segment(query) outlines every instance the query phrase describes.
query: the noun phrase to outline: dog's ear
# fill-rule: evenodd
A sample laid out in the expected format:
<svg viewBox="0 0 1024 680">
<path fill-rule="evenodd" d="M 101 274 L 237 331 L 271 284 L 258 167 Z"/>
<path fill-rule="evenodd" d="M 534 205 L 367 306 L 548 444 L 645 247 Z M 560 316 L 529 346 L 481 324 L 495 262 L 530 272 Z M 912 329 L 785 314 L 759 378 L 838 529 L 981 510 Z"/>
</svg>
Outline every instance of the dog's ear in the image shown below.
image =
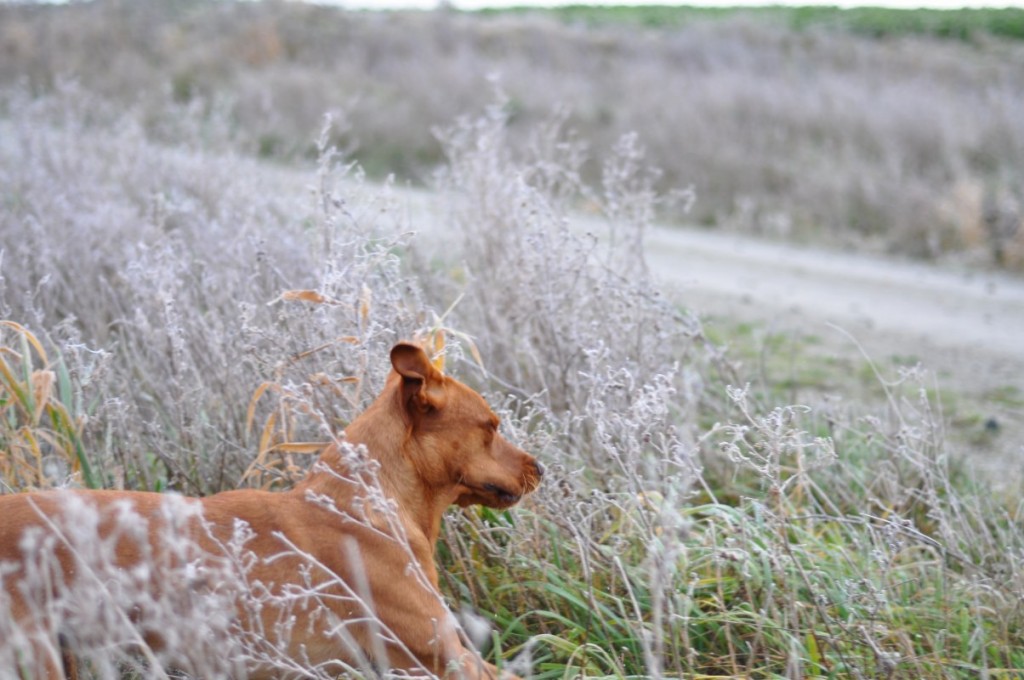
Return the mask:
<svg viewBox="0 0 1024 680">
<path fill-rule="evenodd" d="M 447 395 L 444 384 L 444 375 L 436 369 L 425 352 L 419 345 L 403 342 L 395 345 L 391 351 L 391 359 L 394 370 L 402 377 L 402 402 L 408 409 L 413 407 L 421 411 L 432 409 L 443 409 L 447 401 Z"/>
</svg>

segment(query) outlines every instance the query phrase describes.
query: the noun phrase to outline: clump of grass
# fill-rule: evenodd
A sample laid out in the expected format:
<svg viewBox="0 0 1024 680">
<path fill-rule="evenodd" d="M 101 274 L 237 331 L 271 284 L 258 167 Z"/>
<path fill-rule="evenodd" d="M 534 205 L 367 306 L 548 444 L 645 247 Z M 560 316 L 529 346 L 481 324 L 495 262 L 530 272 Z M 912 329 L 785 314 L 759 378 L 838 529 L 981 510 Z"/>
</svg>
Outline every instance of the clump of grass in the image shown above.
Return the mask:
<svg viewBox="0 0 1024 680">
<path fill-rule="evenodd" d="M 27 329 L 12 320 L 2 320 L 0 324 L 0 479 L 7 489 L 42 488 L 64 484 L 75 478 L 94 489 L 98 484 L 83 443 L 84 416 L 76 406 L 71 375 L 61 358 L 52 361 L 39 339 Z"/>
</svg>

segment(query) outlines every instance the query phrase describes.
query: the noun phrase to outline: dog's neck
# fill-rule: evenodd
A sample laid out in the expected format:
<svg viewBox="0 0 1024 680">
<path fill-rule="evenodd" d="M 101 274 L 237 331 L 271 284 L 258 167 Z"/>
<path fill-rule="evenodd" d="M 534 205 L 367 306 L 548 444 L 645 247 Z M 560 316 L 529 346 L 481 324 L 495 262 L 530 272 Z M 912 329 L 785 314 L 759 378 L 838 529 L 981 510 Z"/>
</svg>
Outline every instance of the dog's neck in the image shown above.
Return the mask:
<svg viewBox="0 0 1024 680">
<path fill-rule="evenodd" d="M 369 458 L 380 463 L 378 475 L 383 494 L 397 503 L 399 514 L 407 529 L 414 528 L 422 533 L 432 550 L 439 536 L 442 514 L 454 500 L 453 492 L 427 486 L 413 462 L 414 453 L 409 450 L 415 443 L 400 413 L 400 403 L 391 390 L 386 390 L 371 406 L 345 429 L 345 443 L 366 448 Z M 309 474 L 295 489 L 303 493 L 308 490 L 331 497 L 341 507 L 363 492 L 358 485 L 351 482 L 350 466 L 336 446 L 329 446 Z"/>
</svg>

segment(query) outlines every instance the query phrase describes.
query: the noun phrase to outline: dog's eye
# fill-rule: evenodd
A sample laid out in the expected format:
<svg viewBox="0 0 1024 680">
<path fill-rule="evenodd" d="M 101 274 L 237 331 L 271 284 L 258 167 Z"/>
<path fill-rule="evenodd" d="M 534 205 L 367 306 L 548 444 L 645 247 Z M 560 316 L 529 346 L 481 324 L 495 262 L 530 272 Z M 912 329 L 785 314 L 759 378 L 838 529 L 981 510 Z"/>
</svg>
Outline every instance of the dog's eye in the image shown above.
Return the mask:
<svg viewBox="0 0 1024 680">
<path fill-rule="evenodd" d="M 483 426 L 484 435 L 486 444 L 489 445 L 497 434 L 499 423 L 495 418 L 484 423 Z"/>
</svg>

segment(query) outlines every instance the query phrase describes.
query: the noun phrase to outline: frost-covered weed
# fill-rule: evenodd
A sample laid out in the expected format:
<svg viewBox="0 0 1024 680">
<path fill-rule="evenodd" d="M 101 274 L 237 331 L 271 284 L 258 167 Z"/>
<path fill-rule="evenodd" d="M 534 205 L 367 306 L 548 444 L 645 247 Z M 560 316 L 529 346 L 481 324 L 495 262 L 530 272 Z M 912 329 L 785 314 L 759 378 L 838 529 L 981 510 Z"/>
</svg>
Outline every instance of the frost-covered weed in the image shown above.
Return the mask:
<svg viewBox="0 0 1024 680">
<path fill-rule="evenodd" d="M 44 330 L 65 353 L 116 352 L 112 370 L 82 378 L 92 381 L 86 415 L 94 428 L 126 427 L 93 432 L 93 455 L 109 477 L 126 477 L 130 485 L 151 488 L 164 484 L 195 494 L 232 486 L 249 464 L 247 406 L 261 381 L 324 387 L 323 407 L 331 409 L 333 427 L 339 429 L 366 404 L 383 378 L 381 358 L 396 338 L 407 336 L 428 319 L 415 284 L 402 278 L 398 252 L 404 243 L 386 198 L 361 198 L 351 210 L 345 203 L 362 190 L 354 174 L 342 189 L 335 183 L 351 169 L 336 163 L 322 169 L 321 176 L 258 171 L 252 163 L 229 153 L 217 159 L 189 150 L 190 139 L 171 149 L 146 140 L 131 113 L 116 113 L 71 85 L 58 96 L 35 101 L 22 91 L 9 92 L 0 172 L 10 208 L 0 216 L 6 313 Z M 335 399 L 336 384 L 362 379 L 347 400 Z"/>
<path fill-rule="evenodd" d="M 649 530 L 659 519 L 648 518 L 644 503 L 637 509 L 636 500 L 652 494 L 674 507 L 683 504 L 700 477 L 693 421 L 704 388 L 699 377 L 703 340 L 699 323 L 664 300 L 647 275 L 642 246 L 643 232 L 654 215 L 653 204 L 660 199 L 646 180 L 648 170 L 636 161 L 634 142 L 625 139 L 620 149 L 624 157 L 609 159 L 605 185 L 597 193 L 580 186 L 577 164 L 585 158 L 585 147 L 557 124 L 541 128 L 528 153 L 517 154 L 508 141 L 506 110 L 500 98 L 482 116 L 464 119 L 441 134 L 450 163 L 439 181 L 453 202 L 449 218 L 460 237 L 460 303 L 451 314 L 460 328 L 472 328 L 489 376 L 498 390 L 510 393 L 508 426 L 524 428 L 516 436 L 540 444 L 542 459 L 551 462 L 560 480 L 540 489 L 539 518 L 579 533 L 564 549 L 585 559 L 593 536 L 614 531 L 614 516 L 601 517 L 598 508 L 622 506 Z M 601 213 L 603 234 L 581 234 L 570 228 L 567 202 L 561 199 L 569 190 L 584 194 Z M 498 554 L 523 554 L 520 543 L 536 545 L 537 537 L 506 528 Z M 645 629 L 644 615 L 637 613 L 636 630 Z M 499 528 L 478 529 L 484 538 Z M 663 563 L 651 561 L 654 571 L 663 570 Z"/>
<path fill-rule="evenodd" d="M 124 500 L 101 509 L 78 496 L 63 497 L 56 512 L 44 514 L 43 525 L 25 531 L 19 545 L 26 569 L 17 581 L 17 592 L 42 629 L 19 629 L 4 601 L 2 620 L 5 644 L 0 645 L 0 661 L 5 669 L 23 668 L 29 676 L 47 653 L 59 659 L 58 638 L 99 678 L 116 678 L 133 667 L 154 677 L 165 677 L 162 651 L 152 646 L 154 640 L 172 650 L 196 672 L 213 678 L 238 674 L 240 657 L 229 631 L 235 616 L 234 603 L 243 591 L 243 582 L 233 574 L 226 559 L 200 562 L 200 549 L 189 536 L 190 525 L 200 519 L 196 503 L 167 494 L 153 516 L 144 516 Z M 117 561 L 118 553 L 138 549 L 139 563 L 125 566 Z M 59 567 L 58 554 L 76 565 L 68 572 Z M 157 536 L 152 543 L 147 539 L 149 530 Z"/>
<path fill-rule="evenodd" d="M 552 150 L 518 155 L 507 138 L 507 114 L 501 100 L 476 119 L 466 119 L 440 134 L 450 161 L 440 179 L 440 187 L 451 196 L 452 206 L 448 219 L 462 242 L 458 255 L 464 293 L 452 314 L 465 326 L 473 328 L 491 373 L 508 381 L 516 395 L 540 395 L 554 415 L 582 411 L 594 391 L 592 382 L 604 382 L 606 371 L 624 374 L 606 377 L 625 394 L 633 394 L 658 376 L 675 372 L 677 364 L 690 360 L 701 340 L 699 323 L 664 299 L 647 274 L 641 242 L 659 197 L 642 177 L 647 170 L 627 159 L 618 175 L 609 172 L 603 192 L 592 192 L 580 183 L 577 164 L 585 159 L 585 147 L 558 125 L 542 128 L 530 148 Z M 602 233 L 581 234 L 569 227 L 569 205 L 558 197 L 566 190 L 585 195 L 600 213 Z M 678 395 L 683 401 L 699 398 L 699 386 L 689 383 L 695 393 Z M 634 146 L 624 143 L 622 154 L 635 154 Z"/>
</svg>

